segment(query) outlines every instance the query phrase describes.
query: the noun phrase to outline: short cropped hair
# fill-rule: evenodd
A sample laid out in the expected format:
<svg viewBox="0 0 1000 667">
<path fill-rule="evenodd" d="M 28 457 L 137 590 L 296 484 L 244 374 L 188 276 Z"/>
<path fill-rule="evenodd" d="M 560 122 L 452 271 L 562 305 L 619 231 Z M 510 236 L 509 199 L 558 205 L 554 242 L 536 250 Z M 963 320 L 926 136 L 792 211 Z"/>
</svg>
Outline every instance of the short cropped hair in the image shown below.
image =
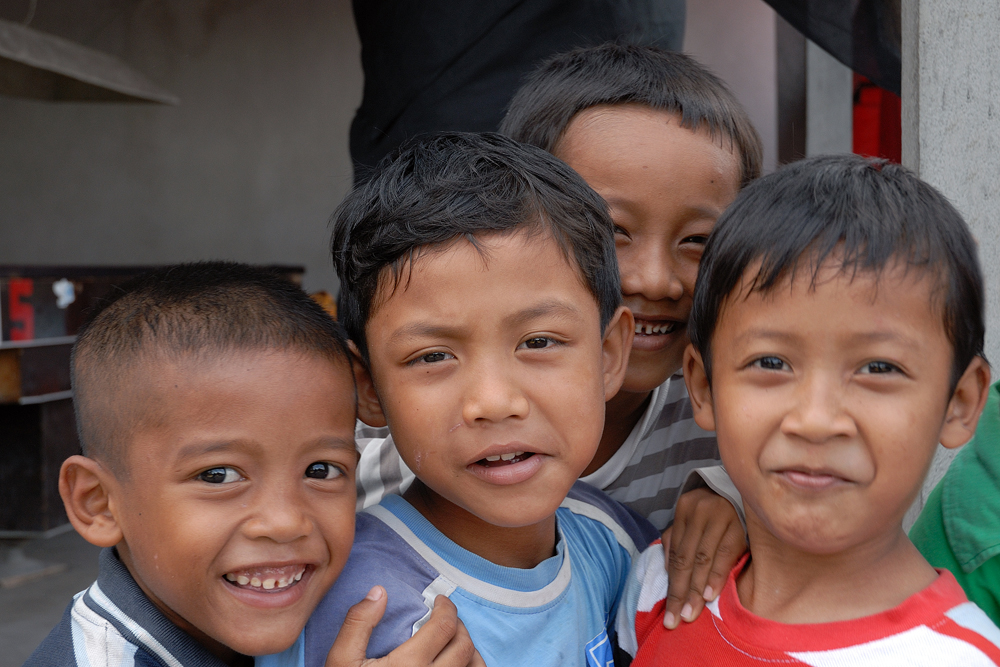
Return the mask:
<svg viewBox="0 0 1000 667">
<path fill-rule="evenodd" d="M 395 155 L 382 161 L 371 179 L 353 189 L 333 214 L 332 255 L 341 284 L 338 316 L 367 363 L 369 359 L 365 331 L 382 281 L 398 286 L 403 268 L 426 249 L 464 238 L 478 248 L 477 236 L 518 232 L 549 235 L 556 241 L 597 302 L 603 332 L 622 300 L 614 240 L 614 228 L 605 203 L 569 166 L 544 151 L 493 133 L 444 133 L 411 141 Z"/>
<path fill-rule="evenodd" d="M 844 273 L 874 272 L 877 278 L 885 268 L 896 266 L 931 274 L 937 281 L 936 295 L 941 301 L 945 331 L 953 347 L 952 390 L 974 356 L 984 356 L 984 286 L 974 239 L 962 217 L 941 193 L 902 166 L 883 160 L 850 155 L 815 157 L 790 164 L 748 186 L 719 219 L 707 243 L 699 269 L 688 330 L 692 342 L 700 352 L 711 380 L 711 339 L 726 300 L 743 286 L 753 292 L 769 293 L 785 278 L 793 279 L 798 271 L 811 271 L 813 285 L 826 259 L 835 258 Z"/>
<path fill-rule="evenodd" d="M 127 477 L 127 469 L 121 465 L 129 436 L 142 419 L 142 407 L 131 404 L 129 397 L 145 372 L 141 364 L 193 356 L 203 358 L 245 350 L 296 350 L 351 367 L 344 330 L 300 288 L 272 271 L 234 262 L 199 262 L 154 269 L 126 283 L 97 305 L 80 331 L 72 352 L 71 370 L 78 430 L 84 453 L 109 465 L 115 473 Z"/>
<path fill-rule="evenodd" d="M 574 116 L 585 109 L 601 105 L 635 104 L 679 115 L 682 127 L 694 130 L 705 126 L 712 137 L 728 141 L 740 159 L 740 188 L 759 177 L 762 169 L 762 143 L 745 110 L 721 80 L 687 55 L 660 50 L 654 47 L 608 43 L 595 47 L 575 49 L 552 57 L 541 64 L 512 98 L 499 132 L 518 140 L 553 152 Z"/>
</svg>

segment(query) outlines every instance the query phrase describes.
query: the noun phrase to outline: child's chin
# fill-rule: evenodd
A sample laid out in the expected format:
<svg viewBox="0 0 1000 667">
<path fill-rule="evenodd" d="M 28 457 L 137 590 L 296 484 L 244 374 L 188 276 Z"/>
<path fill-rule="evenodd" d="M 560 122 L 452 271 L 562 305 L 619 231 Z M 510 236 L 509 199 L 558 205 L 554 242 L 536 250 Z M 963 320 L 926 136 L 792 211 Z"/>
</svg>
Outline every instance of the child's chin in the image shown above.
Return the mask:
<svg viewBox="0 0 1000 667">
<path fill-rule="evenodd" d="M 672 376 L 681 370 L 680 360 L 676 363 L 664 363 L 660 360 L 654 359 L 640 359 L 633 352 L 622 387 L 622 391 L 632 393 L 646 393 L 651 392 Z"/>
<path fill-rule="evenodd" d="M 229 638 L 228 646 L 238 653 L 250 656 L 258 656 L 269 655 L 283 652 L 293 645 L 301 633 L 301 629 L 297 632 L 290 630 L 276 632 L 274 628 L 249 628 L 241 628 L 241 636 Z M 302 619 L 301 625 L 295 625 L 299 628 L 304 627 L 306 619 Z M 258 635 L 255 637 L 247 636 L 254 634 Z M 256 634 L 254 630 L 261 630 Z"/>
</svg>

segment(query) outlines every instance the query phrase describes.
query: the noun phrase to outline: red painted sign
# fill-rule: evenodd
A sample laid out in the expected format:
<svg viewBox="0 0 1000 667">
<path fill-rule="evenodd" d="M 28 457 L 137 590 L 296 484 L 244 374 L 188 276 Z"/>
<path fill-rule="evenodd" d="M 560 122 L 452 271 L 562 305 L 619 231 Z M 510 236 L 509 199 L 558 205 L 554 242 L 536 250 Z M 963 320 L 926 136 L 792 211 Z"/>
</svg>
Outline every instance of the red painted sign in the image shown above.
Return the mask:
<svg viewBox="0 0 1000 667">
<path fill-rule="evenodd" d="M 30 300 L 33 293 L 33 280 L 22 278 L 11 278 L 8 283 L 9 309 L 9 318 L 11 329 L 9 338 L 14 341 L 34 339 L 35 319 L 34 307 Z"/>
</svg>

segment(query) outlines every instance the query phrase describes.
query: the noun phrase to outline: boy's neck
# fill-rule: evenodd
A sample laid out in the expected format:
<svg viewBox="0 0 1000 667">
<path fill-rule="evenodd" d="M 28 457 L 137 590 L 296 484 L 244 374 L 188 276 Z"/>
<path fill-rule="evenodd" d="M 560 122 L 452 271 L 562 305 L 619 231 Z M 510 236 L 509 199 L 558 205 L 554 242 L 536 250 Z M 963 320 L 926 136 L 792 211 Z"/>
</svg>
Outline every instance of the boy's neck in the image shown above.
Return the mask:
<svg viewBox="0 0 1000 667">
<path fill-rule="evenodd" d="M 622 446 L 643 415 L 648 406 L 652 391 L 636 393 L 621 391 L 606 403 L 605 424 L 600 443 L 593 459 L 581 475 L 581 477 L 591 474 L 607 463 Z"/>
<path fill-rule="evenodd" d="M 938 575 L 909 540 L 900 526 L 890 534 L 841 552 L 823 555 L 802 552 L 777 539 L 748 515 L 748 528 L 752 557 L 750 563 L 737 577 L 737 591 L 743 607 L 757 616 L 783 623 L 824 623 L 851 620 L 880 613 L 896 607 L 934 582 Z"/>
<path fill-rule="evenodd" d="M 444 535 L 464 549 L 500 566 L 528 569 L 555 555 L 556 535 L 555 514 L 538 523 L 524 527 L 508 528 L 489 524 L 473 514 L 449 501 L 430 489 L 417 478 L 402 497 Z"/>
</svg>

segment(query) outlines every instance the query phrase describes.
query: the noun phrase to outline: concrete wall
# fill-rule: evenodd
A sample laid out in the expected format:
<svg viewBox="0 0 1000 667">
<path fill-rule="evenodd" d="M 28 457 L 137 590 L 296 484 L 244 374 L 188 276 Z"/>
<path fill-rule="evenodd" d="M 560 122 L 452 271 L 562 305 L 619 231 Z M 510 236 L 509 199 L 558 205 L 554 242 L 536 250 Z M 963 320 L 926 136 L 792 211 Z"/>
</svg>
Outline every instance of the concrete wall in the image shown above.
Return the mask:
<svg viewBox="0 0 1000 667">
<path fill-rule="evenodd" d="M 764 173 L 772 171 L 777 164 L 778 146 L 777 117 L 778 113 L 776 19 L 775 13 L 761 0 L 688 0 L 684 50 L 696 58 L 724 80 L 743 105 L 761 136 L 764 147 Z"/>
<path fill-rule="evenodd" d="M 348 0 L 71 0 L 57 3 L 40 2 L 32 26 L 114 54 L 181 98 L 178 108 L 135 104 L 49 103 L 0 97 L 0 263 L 144 264 L 224 257 L 252 262 L 305 264 L 307 289 L 336 289 L 329 257 L 327 219 L 351 183 L 347 128 L 362 94 L 359 49 Z M 26 1 L 0 0 L 0 18 L 22 20 Z"/>
<path fill-rule="evenodd" d="M 964 216 L 977 239 L 986 286 L 986 355 L 993 365 L 993 380 L 1000 376 L 1000 200 L 1000 69 L 1000 43 L 997 39 L 997 27 L 1000 23 L 1000 4 L 992 0 L 917 0 L 902 4 L 902 115 L 903 163 L 944 193 Z M 958 451 L 939 448 L 926 481 L 903 526 L 909 526 Z"/>
</svg>

